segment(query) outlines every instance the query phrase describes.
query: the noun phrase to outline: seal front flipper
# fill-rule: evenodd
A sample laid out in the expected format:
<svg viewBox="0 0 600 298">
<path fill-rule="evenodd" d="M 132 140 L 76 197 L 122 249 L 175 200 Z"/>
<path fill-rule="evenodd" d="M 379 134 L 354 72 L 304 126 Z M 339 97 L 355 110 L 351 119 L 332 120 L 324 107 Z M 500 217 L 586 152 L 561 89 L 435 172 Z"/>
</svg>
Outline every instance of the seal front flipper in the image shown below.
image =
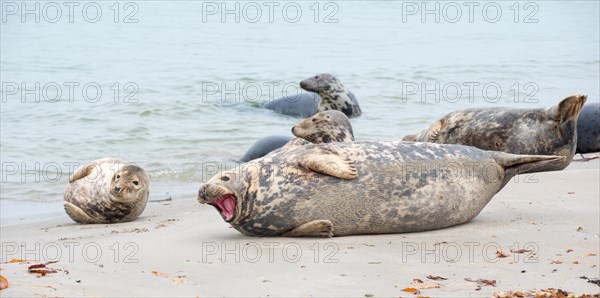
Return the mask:
<svg viewBox="0 0 600 298">
<path fill-rule="evenodd" d="M 282 236 L 287 237 L 333 237 L 333 223 L 329 220 L 315 220 L 300 225 L 283 234 Z"/>
<path fill-rule="evenodd" d="M 89 163 L 85 165 L 74 171 L 69 180 L 69 183 L 71 183 L 84 177 L 85 177 L 90 174 L 93 169 L 94 169 L 95 165 L 94 163 Z"/>
<path fill-rule="evenodd" d="M 354 179 L 358 177 L 356 168 L 354 162 L 336 152 L 320 147 L 313 147 L 305 151 L 300 157 L 299 164 L 303 167 L 310 170 L 335 177 L 342 179 Z"/>
<path fill-rule="evenodd" d="M 443 127 L 445 123 L 445 118 L 443 118 L 437 121 L 430 127 L 429 132 L 426 137 L 427 137 L 427 142 L 436 143 L 438 142 L 440 132 Z"/>
</svg>

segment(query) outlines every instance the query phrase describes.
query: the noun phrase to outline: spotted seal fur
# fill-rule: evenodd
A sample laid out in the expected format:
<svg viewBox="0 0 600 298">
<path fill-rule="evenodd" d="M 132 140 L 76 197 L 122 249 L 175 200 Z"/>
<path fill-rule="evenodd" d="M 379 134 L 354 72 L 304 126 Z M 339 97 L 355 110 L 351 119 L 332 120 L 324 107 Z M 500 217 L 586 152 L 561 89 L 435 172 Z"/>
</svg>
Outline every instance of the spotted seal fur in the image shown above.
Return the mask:
<svg viewBox="0 0 600 298">
<path fill-rule="evenodd" d="M 74 221 L 85 224 L 102 223 L 115 223 L 135 220 L 144 211 L 149 195 L 149 177 L 145 170 L 136 165 L 128 164 L 121 160 L 110 158 L 104 158 L 89 163 L 77 169 L 72 175 L 64 195 L 64 208 L 66 212 Z"/>
<path fill-rule="evenodd" d="M 339 111 L 333 110 L 327 110 L 305 119 L 301 121 L 292 128 L 292 134 L 298 137 L 293 139 L 287 136 L 270 136 L 264 137 L 256 141 L 248 150 L 239 161 L 246 162 L 258 158 L 268 154 L 273 151 L 282 147 L 288 148 L 294 146 L 299 146 L 311 143 L 316 143 L 343 142 L 354 141 L 354 135 L 350 121 L 346 115 Z"/>
<path fill-rule="evenodd" d="M 576 124 L 581 109 L 587 98 L 587 95 L 571 95 L 556 105 L 547 108 L 537 109 L 479 108 L 453 111 L 435 122 L 427 129 L 418 134 L 405 136 L 402 140 L 407 141 L 429 142 L 443 144 L 459 144 L 473 146 L 485 150 L 499 151 L 516 154 L 549 155 L 557 155 L 567 157 L 562 163 L 550 163 L 544 171 L 562 170 L 569 165 L 575 153 L 577 141 L 577 133 Z"/>
<path fill-rule="evenodd" d="M 304 236 L 325 237 L 367 234 L 400 233 L 439 229 L 467 222 L 474 218 L 500 189 L 514 176 L 525 171 L 535 171 L 550 164 L 563 162 L 564 157 L 552 156 L 513 155 L 508 153 L 485 151 L 469 146 L 403 142 L 346 142 L 342 143 L 311 144 L 278 151 L 242 166 L 239 170 L 224 171 L 216 175 L 199 188 L 198 201 L 215 207 L 226 222 L 245 235 L 256 236 Z"/>
<path fill-rule="evenodd" d="M 266 103 L 263 108 L 274 110 L 275 112 L 288 115 L 304 117 L 309 117 L 319 112 L 327 110 L 338 110 L 344 113 L 350 118 L 360 116 L 362 112 L 354 94 L 347 89 L 340 81 L 331 74 L 323 73 L 303 80 L 300 84 L 301 88 L 309 92 L 298 95 L 288 96 Z M 313 95 L 318 93 L 318 99 Z"/>
</svg>

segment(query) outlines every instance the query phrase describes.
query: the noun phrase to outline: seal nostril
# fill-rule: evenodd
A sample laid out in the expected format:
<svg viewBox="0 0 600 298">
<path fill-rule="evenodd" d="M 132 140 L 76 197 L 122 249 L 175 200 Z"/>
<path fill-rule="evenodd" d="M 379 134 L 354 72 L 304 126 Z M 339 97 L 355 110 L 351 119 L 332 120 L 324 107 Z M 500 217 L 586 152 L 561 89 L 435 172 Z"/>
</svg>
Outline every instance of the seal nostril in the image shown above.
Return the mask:
<svg viewBox="0 0 600 298">
<path fill-rule="evenodd" d="M 118 192 L 122 189 L 120 187 L 116 186 L 114 188 L 115 192 Z"/>
</svg>

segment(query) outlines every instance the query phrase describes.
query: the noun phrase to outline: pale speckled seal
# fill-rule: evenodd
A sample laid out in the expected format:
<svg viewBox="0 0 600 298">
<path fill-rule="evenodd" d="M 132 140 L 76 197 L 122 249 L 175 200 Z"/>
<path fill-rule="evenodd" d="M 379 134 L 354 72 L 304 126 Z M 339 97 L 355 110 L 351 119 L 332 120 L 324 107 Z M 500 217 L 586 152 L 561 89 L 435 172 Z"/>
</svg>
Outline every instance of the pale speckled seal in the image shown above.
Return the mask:
<svg viewBox="0 0 600 298">
<path fill-rule="evenodd" d="M 77 169 L 70 178 L 69 184 L 64 195 L 64 207 L 66 212 L 75 222 L 88 224 L 97 223 L 115 223 L 135 220 L 144 211 L 149 195 L 149 177 L 145 170 L 136 165 L 126 163 L 121 160 L 110 158 L 104 158 L 89 163 Z"/>
<path fill-rule="evenodd" d="M 564 157 L 550 156 L 515 155 L 501 152 L 485 151 L 469 146 L 405 142 L 344 142 L 345 143 L 310 144 L 276 152 L 244 165 L 237 170 L 220 172 L 199 188 L 198 199 L 200 203 L 214 206 L 225 221 L 242 233 L 251 236 L 306 236 L 325 237 L 364 234 L 402 233 L 438 229 L 467 222 L 474 218 L 490 200 L 514 175 L 527 171 L 535 171 L 550 164 L 563 162 Z"/>
<path fill-rule="evenodd" d="M 337 79 L 333 75 L 324 73 L 303 80 L 300 84 L 301 88 L 310 92 L 292 96 L 285 97 L 266 103 L 263 108 L 274 110 L 275 112 L 288 115 L 304 117 L 309 117 L 319 112 L 327 110 L 339 110 L 351 118 L 362 114 L 359 104 L 354 95 Z M 314 93 L 318 94 L 318 100 L 314 98 Z"/>
<path fill-rule="evenodd" d="M 335 142 L 349 142 L 354 141 L 353 129 L 348 117 L 342 112 L 335 110 L 328 110 L 319 113 L 309 118 L 302 120 L 291 129 L 293 135 L 306 140 L 312 143 L 317 144 Z"/>
<path fill-rule="evenodd" d="M 303 145 L 310 143 L 318 143 L 340 142 L 355 141 L 351 124 L 347 116 L 341 112 L 334 110 L 327 110 L 329 111 L 320 112 L 313 116 L 305 119 L 301 121 L 292 128 L 292 132 L 297 138 L 293 139 L 287 136 L 270 136 L 264 137 L 258 140 L 249 148 L 240 161 L 245 162 L 262 157 L 279 148 Z"/>
<path fill-rule="evenodd" d="M 583 153 L 600 152 L 600 103 L 592 103 L 584 105 L 577 122 L 577 148 L 576 153 Z"/>
<path fill-rule="evenodd" d="M 561 170 L 568 166 L 575 153 L 577 138 L 576 121 L 588 95 L 572 95 L 562 100 L 559 104 L 543 109 L 478 108 L 455 111 L 448 114 L 435 122 L 427 129 L 416 135 L 408 135 L 403 138 L 404 141 L 430 142 L 444 144 L 459 144 L 473 146 L 485 150 L 501 151 L 515 154 L 556 155 L 567 157 L 562 163 L 555 163 L 547 164 L 547 169 L 537 169 L 541 171 L 550 171 Z"/>
</svg>

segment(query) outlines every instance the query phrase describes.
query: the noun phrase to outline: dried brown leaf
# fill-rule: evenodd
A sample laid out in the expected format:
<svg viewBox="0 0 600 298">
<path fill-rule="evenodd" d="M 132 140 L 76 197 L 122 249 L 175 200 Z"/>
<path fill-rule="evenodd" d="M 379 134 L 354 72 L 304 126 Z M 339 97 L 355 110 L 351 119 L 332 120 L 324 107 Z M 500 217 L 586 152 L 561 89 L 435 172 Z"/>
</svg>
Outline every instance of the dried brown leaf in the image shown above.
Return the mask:
<svg viewBox="0 0 600 298">
<path fill-rule="evenodd" d="M 504 253 L 500 251 L 496 251 L 496 256 L 499 258 L 505 258 L 509 256 Z"/>
<path fill-rule="evenodd" d="M 428 279 L 435 280 L 446 280 L 449 279 L 444 277 L 438 276 L 428 275 L 426 276 Z"/>
<path fill-rule="evenodd" d="M 531 250 L 522 249 L 516 250 L 511 249 L 510 252 L 512 253 L 516 253 L 523 254 L 521 253 L 531 252 Z"/>
</svg>

